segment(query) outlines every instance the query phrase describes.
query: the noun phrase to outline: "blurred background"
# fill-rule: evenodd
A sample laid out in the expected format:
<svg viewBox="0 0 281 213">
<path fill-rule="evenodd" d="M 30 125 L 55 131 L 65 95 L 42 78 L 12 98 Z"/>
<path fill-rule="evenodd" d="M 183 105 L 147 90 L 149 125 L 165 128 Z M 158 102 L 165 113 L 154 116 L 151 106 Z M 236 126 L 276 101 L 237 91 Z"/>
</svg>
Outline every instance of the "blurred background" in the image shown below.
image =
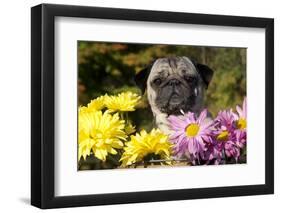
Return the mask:
<svg viewBox="0 0 281 213">
<path fill-rule="evenodd" d="M 141 91 L 136 86 L 133 78 L 136 73 L 147 66 L 156 58 L 170 56 L 187 56 L 199 62 L 207 65 L 214 70 L 214 75 L 206 94 L 205 101 L 208 110 L 215 116 L 219 110 L 229 108 L 234 108 L 237 104 L 241 105 L 246 94 L 246 48 L 229 48 L 207 47 L 194 46 L 172 45 L 131 44 L 127 43 L 102 43 L 98 42 L 78 41 L 78 94 L 79 106 L 88 104 L 92 99 L 105 94 L 116 94 L 125 91 L 131 91 L 141 95 Z M 152 115 L 145 94 L 135 112 L 129 113 L 130 118 L 138 131 L 145 128 L 148 132 L 152 127 Z"/>
</svg>

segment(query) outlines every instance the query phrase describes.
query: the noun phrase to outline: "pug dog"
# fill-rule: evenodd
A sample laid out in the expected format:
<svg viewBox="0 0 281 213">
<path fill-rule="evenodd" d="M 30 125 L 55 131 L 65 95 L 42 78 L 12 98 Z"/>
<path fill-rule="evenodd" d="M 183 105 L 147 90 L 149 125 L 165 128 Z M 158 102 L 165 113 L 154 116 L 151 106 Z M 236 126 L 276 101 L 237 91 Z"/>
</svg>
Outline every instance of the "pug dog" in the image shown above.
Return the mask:
<svg viewBox="0 0 281 213">
<path fill-rule="evenodd" d="M 202 111 L 203 107 L 204 94 L 213 76 L 213 70 L 207 66 L 196 62 L 185 56 L 181 56 L 179 57 L 172 57 L 160 58 L 156 60 L 148 67 L 142 70 L 136 74 L 135 79 L 136 84 L 139 86 L 143 93 L 147 90 L 147 96 L 154 118 L 155 126 L 167 134 L 171 134 L 172 132 L 169 127 L 169 124 L 167 119 L 169 115 L 181 115 L 190 111 L 197 115 Z"/>
</svg>

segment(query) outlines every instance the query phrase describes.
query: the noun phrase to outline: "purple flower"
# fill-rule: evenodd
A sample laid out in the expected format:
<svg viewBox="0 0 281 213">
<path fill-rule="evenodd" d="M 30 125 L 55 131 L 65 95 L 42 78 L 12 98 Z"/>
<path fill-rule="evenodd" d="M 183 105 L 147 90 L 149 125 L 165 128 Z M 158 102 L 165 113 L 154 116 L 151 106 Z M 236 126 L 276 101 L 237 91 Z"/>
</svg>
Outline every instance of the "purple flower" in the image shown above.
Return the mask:
<svg viewBox="0 0 281 213">
<path fill-rule="evenodd" d="M 224 110 L 226 111 L 221 111 L 219 112 L 217 117 L 215 120 L 215 129 L 213 132 L 213 136 L 216 144 L 216 148 L 221 153 L 220 157 L 223 157 L 223 153 L 228 157 L 233 157 L 237 161 L 240 155 L 240 148 L 237 143 L 237 137 L 235 125 L 235 114 L 231 111 L 233 110 Z"/>
<path fill-rule="evenodd" d="M 236 109 L 238 114 L 239 115 L 235 114 L 235 124 L 236 128 L 235 132 L 236 136 L 236 140 L 239 147 L 242 148 L 245 146 L 246 142 L 246 136 L 247 118 L 247 101 L 245 96 L 243 103 L 243 106 L 241 110 L 240 106 L 236 106 Z"/>
<path fill-rule="evenodd" d="M 245 97 L 242 108 L 238 106 L 236 107 L 237 113 L 232 111 L 232 109 L 220 111 L 214 121 L 207 117 L 207 111 L 206 109 L 201 112 L 199 116 L 197 116 L 193 113 L 189 112 L 187 114 L 179 116 L 169 116 L 168 120 L 170 123 L 170 127 L 173 132 L 170 136 L 170 141 L 174 144 L 173 148 L 174 154 L 178 157 L 186 157 L 194 164 L 223 164 L 231 162 L 235 159 L 237 163 L 241 158 L 241 150 L 245 147 L 246 141 L 246 128 L 247 124 L 246 119 L 247 115 L 246 110 L 246 99 Z"/>
<path fill-rule="evenodd" d="M 235 114 L 231 111 L 233 110 L 224 110 L 219 112 L 217 118 L 215 120 L 216 126 L 219 125 L 219 126 L 224 128 L 226 131 L 226 129 L 228 130 L 232 130 L 230 131 L 234 130 L 235 126 L 233 125 L 235 120 Z"/>
<path fill-rule="evenodd" d="M 206 144 L 207 149 L 202 154 L 201 152 L 201 157 L 205 162 L 205 164 L 216 164 L 214 165 L 220 164 L 220 163 L 223 158 L 223 151 L 222 153 L 221 148 L 215 140 L 212 141 L 214 142 Z"/>
<path fill-rule="evenodd" d="M 200 114 L 197 119 L 193 113 L 189 112 L 182 116 L 169 116 L 168 121 L 169 119 L 171 129 L 175 132 L 170 136 L 171 143 L 174 143 L 174 151 L 175 155 L 180 156 L 178 157 L 185 156 L 189 157 L 192 159 L 199 159 L 200 155 L 204 155 L 204 151 L 207 151 L 207 147 L 206 144 L 212 143 L 212 139 L 211 135 L 212 131 L 211 128 L 213 124 L 213 121 L 207 117 L 207 111 L 205 108 Z"/>
<path fill-rule="evenodd" d="M 236 109 L 238 113 L 239 117 L 237 118 L 246 120 L 247 116 L 247 101 L 245 96 L 243 103 L 242 109 L 241 110 L 240 106 L 236 106 Z M 246 128 L 246 123 L 242 122 L 241 124 L 240 122 L 239 128 Z"/>
</svg>

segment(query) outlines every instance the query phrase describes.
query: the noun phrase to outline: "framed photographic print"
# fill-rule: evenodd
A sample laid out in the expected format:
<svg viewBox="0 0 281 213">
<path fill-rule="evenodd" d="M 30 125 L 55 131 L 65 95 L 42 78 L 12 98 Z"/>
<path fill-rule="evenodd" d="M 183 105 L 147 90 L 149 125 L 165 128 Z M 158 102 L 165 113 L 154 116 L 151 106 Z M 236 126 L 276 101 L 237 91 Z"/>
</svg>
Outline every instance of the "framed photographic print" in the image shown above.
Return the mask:
<svg viewBox="0 0 281 213">
<path fill-rule="evenodd" d="M 31 8 L 31 59 L 32 116 L 31 165 L 31 204 L 41 208 L 51 208 L 174 200 L 267 194 L 274 193 L 274 19 L 262 18 L 138 10 L 77 6 L 43 4 Z"/>
</svg>

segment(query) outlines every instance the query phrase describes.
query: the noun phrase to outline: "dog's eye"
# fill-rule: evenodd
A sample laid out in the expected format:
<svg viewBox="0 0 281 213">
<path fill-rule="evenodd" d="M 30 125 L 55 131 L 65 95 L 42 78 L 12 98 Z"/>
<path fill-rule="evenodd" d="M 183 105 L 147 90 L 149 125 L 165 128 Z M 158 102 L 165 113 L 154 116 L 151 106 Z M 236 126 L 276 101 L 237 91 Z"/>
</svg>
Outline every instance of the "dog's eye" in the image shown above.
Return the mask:
<svg viewBox="0 0 281 213">
<path fill-rule="evenodd" d="M 160 78 L 155 79 L 153 82 L 155 85 L 160 85 L 162 82 Z"/>
<path fill-rule="evenodd" d="M 196 78 L 191 76 L 185 76 L 184 79 L 189 83 L 195 83 L 196 82 Z"/>
</svg>

